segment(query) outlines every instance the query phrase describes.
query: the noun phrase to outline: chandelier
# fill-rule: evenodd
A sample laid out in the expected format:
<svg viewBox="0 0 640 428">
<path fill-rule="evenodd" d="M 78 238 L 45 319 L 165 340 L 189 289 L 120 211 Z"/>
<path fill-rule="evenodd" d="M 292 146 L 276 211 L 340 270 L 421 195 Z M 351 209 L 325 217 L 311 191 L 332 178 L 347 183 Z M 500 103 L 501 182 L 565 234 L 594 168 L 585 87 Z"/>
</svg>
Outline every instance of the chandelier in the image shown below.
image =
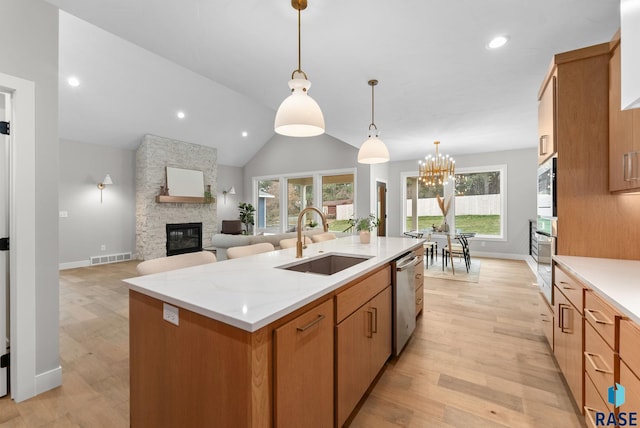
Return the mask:
<svg viewBox="0 0 640 428">
<path fill-rule="evenodd" d="M 426 156 L 424 161 L 420 160 L 419 163 L 419 180 L 427 185 L 438 185 L 443 184 L 448 180 L 454 178 L 455 170 L 455 161 L 448 155 L 444 156 L 439 153 L 438 149 L 440 142 L 435 140 L 434 144 L 436 148 L 435 156 L 430 155 Z"/>
</svg>

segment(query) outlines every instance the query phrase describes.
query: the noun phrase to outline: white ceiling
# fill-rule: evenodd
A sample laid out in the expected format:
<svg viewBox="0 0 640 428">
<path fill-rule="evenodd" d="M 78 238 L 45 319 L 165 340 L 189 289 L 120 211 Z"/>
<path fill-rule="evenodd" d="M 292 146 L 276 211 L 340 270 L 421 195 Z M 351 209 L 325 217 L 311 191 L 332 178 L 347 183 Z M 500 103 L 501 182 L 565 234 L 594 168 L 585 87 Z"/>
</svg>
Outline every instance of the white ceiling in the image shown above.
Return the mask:
<svg viewBox="0 0 640 428">
<path fill-rule="evenodd" d="M 373 78 L 381 81 L 375 89 L 375 121 L 394 161 L 416 159 L 433 151 L 433 140 L 440 139 L 442 153 L 457 154 L 534 147 L 537 141 L 537 90 L 554 54 L 610 40 L 619 26 L 619 0 L 459 0 L 453 1 L 411 0 L 403 2 L 384 0 L 309 0 L 309 7 L 302 12 L 302 66 L 313 85 L 310 92 L 324 111 L 327 133 L 356 147 L 364 141 L 371 118 L 371 90 L 366 81 Z M 145 132 L 219 148 L 219 164 L 242 166 L 273 136 L 274 111 L 289 93 L 287 82 L 297 65 L 297 14 L 288 0 L 108 0 L 47 0 L 75 17 L 61 13 L 60 38 L 60 136 L 64 139 L 135 149 Z M 503 33 L 511 39 L 504 48 L 492 51 L 485 48 L 490 38 Z M 77 74 L 82 83 L 79 88 L 68 87 L 66 77 Z M 187 116 L 179 121 L 174 114 L 183 109 Z"/>
</svg>

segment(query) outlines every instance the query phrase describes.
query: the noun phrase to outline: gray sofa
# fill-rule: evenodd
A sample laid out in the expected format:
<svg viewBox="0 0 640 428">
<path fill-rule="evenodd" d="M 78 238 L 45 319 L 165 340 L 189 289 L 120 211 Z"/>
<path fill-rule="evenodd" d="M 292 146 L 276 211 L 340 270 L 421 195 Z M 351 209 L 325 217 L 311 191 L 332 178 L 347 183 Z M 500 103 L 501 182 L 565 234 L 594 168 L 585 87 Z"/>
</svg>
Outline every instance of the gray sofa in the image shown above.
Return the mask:
<svg viewBox="0 0 640 428">
<path fill-rule="evenodd" d="M 268 242 L 274 245 L 275 249 L 279 249 L 280 240 L 284 239 L 297 237 L 297 232 L 288 232 L 284 233 L 269 235 L 241 235 L 215 234 L 212 239 L 212 246 L 216 248 L 216 256 L 218 261 L 225 260 L 227 259 L 226 252 L 227 248 L 254 244 L 264 242 Z M 305 236 L 311 236 L 317 234 L 324 233 L 322 229 L 314 229 L 312 230 L 303 231 Z M 347 236 L 347 233 L 334 232 L 337 237 Z"/>
</svg>

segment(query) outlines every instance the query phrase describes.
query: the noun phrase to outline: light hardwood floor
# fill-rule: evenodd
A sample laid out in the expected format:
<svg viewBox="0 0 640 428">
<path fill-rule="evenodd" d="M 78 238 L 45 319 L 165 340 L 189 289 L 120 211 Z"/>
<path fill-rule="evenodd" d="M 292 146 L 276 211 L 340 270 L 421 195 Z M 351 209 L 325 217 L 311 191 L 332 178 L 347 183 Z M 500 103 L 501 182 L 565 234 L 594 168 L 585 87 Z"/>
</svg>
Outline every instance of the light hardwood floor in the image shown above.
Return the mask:
<svg viewBox="0 0 640 428">
<path fill-rule="evenodd" d="M 425 278 L 425 311 L 419 318 L 416 332 L 399 359 L 391 361 L 351 423 L 352 427 L 580 427 L 583 421 L 572 403 L 538 324 L 537 290 L 531 286 L 534 277 L 525 262 L 483 259 L 479 284 Z M 120 280 L 135 275 L 135 261 L 116 264 L 60 271 L 60 352 L 63 371 L 63 386 L 18 404 L 7 398 L 0 399 L 0 427 L 125 427 L 129 425 L 128 302 L 127 289 Z"/>
</svg>

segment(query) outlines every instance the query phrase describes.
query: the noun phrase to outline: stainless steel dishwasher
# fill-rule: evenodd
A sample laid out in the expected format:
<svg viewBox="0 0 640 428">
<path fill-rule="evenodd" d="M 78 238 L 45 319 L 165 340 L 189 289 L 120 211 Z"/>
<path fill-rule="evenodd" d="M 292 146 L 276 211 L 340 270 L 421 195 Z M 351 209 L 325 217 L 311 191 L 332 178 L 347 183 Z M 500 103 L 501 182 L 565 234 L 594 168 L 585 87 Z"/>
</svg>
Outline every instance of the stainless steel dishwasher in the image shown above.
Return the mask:
<svg viewBox="0 0 640 428">
<path fill-rule="evenodd" d="M 402 256 L 392 263 L 393 273 L 393 308 L 394 330 L 393 351 L 395 356 L 398 356 L 406 344 L 415 329 L 416 321 L 415 282 L 415 273 L 416 265 L 421 262 L 420 257 L 413 251 Z"/>
</svg>

